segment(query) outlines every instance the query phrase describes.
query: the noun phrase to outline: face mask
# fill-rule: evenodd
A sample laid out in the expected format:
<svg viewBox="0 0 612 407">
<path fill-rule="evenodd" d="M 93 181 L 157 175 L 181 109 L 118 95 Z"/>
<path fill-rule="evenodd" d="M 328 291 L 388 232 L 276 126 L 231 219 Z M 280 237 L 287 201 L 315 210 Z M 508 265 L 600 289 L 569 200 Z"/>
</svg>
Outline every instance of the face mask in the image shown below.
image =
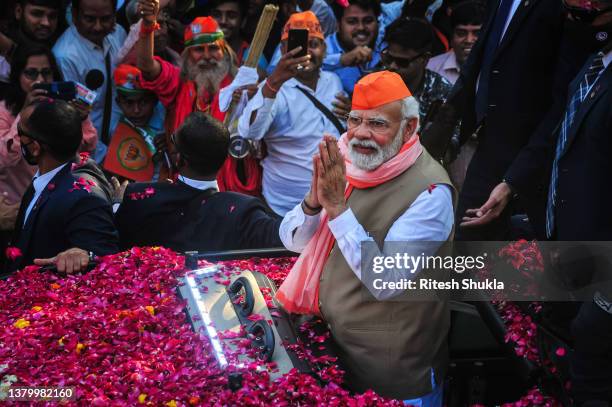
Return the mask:
<svg viewBox="0 0 612 407">
<path fill-rule="evenodd" d="M 24 159 L 28 164 L 34 166 L 38 164 L 37 159 L 26 147 L 34 142 L 31 142 L 27 144 L 21 144 L 21 152 Z"/>
</svg>

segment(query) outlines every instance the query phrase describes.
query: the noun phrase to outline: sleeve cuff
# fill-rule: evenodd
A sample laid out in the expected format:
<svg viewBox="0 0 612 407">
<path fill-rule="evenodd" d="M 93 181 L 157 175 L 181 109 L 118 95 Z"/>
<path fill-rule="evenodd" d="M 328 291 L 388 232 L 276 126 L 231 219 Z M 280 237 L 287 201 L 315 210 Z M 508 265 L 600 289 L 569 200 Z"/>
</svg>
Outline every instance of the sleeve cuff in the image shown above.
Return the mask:
<svg viewBox="0 0 612 407">
<path fill-rule="evenodd" d="M 341 214 L 336 218 L 332 220 L 328 221 L 328 225 L 332 233 L 337 240 L 344 236 L 351 231 L 358 227 L 359 223 L 354 214 L 350 208 L 349 208 Z"/>
</svg>

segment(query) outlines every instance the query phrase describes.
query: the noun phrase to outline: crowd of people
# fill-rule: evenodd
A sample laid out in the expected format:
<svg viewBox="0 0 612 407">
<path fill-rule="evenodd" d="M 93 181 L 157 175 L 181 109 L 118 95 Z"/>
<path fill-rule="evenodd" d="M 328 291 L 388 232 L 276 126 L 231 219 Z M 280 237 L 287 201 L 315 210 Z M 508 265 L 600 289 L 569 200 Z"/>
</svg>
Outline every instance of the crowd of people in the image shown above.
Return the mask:
<svg viewBox="0 0 612 407">
<path fill-rule="evenodd" d="M 369 389 L 414 405 L 440 406 L 447 359 L 446 342 L 450 315 L 447 303 L 369 301 L 362 295 L 361 243 L 370 240 L 383 250 L 388 241 L 509 240 L 519 238 L 568 241 L 612 241 L 612 218 L 608 215 L 609 190 L 605 187 L 612 150 L 612 0 L 130 0 L 11 0 L 3 2 L 0 26 L 0 242 L 19 251 L 1 259 L 6 275 L 30 264 L 54 266 L 61 273 L 81 272 L 96 258 L 135 246 L 161 245 L 181 252 L 283 247 L 301 255 L 277 296 L 290 312 L 317 314 L 327 320 L 353 391 Z M 571 360 L 572 396 L 578 406 L 610 405 L 612 398 L 612 292 L 600 290 L 570 317 L 574 353 Z M 268 3 L 279 7 L 265 44 L 254 44 L 258 21 Z M 304 46 L 288 49 L 293 31 L 307 30 Z M 236 142 L 247 150 L 236 154 Z"/>
</svg>

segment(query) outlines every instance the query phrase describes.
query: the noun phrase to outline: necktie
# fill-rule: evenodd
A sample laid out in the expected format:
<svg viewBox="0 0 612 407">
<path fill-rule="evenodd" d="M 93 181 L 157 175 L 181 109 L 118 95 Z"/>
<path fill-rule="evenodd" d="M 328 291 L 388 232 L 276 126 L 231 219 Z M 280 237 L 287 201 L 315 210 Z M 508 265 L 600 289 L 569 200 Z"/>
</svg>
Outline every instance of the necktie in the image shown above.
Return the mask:
<svg viewBox="0 0 612 407">
<path fill-rule="evenodd" d="M 481 65 L 480 77 L 476 97 L 475 109 L 477 118 L 477 123 L 480 123 L 484 118 L 486 114 L 488 102 L 488 89 L 491 70 L 494 56 L 501 39 L 513 2 L 513 0 L 501 0 L 495 17 L 489 30 L 484 49 L 483 58 Z"/>
<path fill-rule="evenodd" d="M 103 117 L 102 128 L 102 141 L 108 145 L 109 141 L 109 135 L 110 119 L 112 104 L 112 83 L 110 53 L 110 51 L 108 51 L 105 57 L 105 67 L 106 73 L 105 80 L 106 84 L 105 89 Z"/>
<path fill-rule="evenodd" d="M 551 179 L 548 196 L 546 216 L 546 229 L 547 237 L 551 239 L 554 229 L 554 221 L 556 201 L 556 192 L 558 180 L 558 161 L 565 149 L 568 139 L 568 134 L 573 122 L 576 113 L 585 99 L 599 75 L 604 68 L 603 59 L 604 54 L 601 51 L 593 60 L 586 72 L 576 91 L 572 96 L 568 103 L 563 121 L 560 128 L 553 165 Z"/>
</svg>

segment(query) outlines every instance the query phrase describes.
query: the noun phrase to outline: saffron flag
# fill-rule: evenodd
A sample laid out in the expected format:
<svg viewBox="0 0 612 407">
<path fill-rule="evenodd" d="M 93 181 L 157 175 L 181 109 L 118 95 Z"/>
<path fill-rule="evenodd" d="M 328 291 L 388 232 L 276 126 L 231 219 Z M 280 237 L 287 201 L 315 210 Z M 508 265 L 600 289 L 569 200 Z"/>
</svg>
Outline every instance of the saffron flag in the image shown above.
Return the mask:
<svg viewBox="0 0 612 407">
<path fill-rule="evenodd" d="M 117 126 L 111 140 L 103 166 L 105 170 L 128 179 L 141 182 L 151 181 L 154 174 L 153 153 L 147 144 L 143 136 L 135 129 L 125 122 L 120 121 Z"/>
</svg>

